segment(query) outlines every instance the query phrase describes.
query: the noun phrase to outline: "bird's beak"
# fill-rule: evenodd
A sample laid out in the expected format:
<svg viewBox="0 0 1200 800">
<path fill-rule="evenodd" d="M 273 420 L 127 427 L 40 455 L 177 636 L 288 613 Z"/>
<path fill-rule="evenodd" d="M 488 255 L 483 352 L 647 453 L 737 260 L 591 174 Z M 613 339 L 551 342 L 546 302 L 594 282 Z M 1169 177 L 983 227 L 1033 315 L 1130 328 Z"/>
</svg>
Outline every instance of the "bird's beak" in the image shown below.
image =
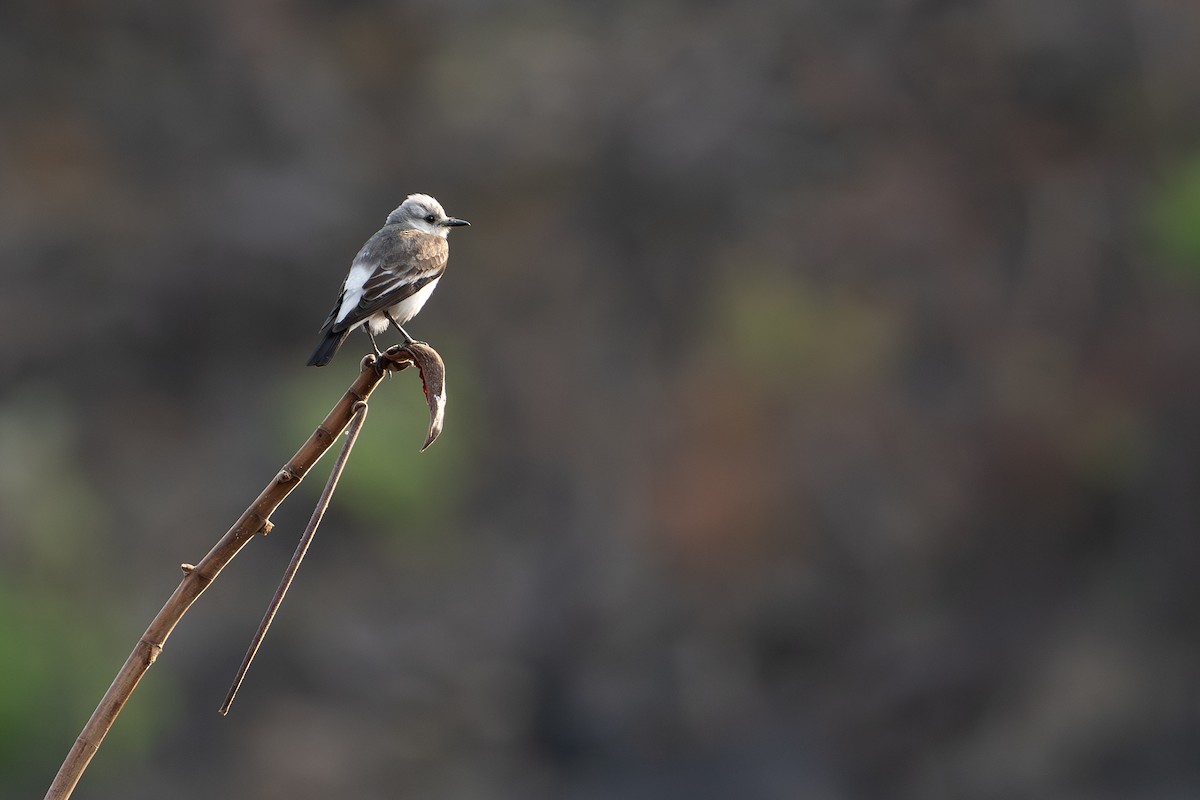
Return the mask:
<svg viewBox="0 0 1200 800">
<path fill-rule="evenodd" d="M 465 220 L 452 217 L 448 217 L 440 222 L 440 225 L 447 227 L 470 226 L 469 222 Z"/>
</svg>

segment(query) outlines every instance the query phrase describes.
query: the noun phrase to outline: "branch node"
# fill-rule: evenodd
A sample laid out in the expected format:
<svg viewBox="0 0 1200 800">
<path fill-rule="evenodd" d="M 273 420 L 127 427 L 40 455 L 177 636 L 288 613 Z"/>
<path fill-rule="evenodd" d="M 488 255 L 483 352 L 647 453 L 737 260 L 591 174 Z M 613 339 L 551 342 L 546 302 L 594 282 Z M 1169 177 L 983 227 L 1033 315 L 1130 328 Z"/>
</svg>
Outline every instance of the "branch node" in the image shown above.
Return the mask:
<svg viewBox="0 0 1200 800">
<path fill-rule="evenodd" d="M 247 512 L 244 522 L 240 529 L 239 535 L 241 539 L 248 540 L 260 532 L 269 531 L 271 524 L 265 515 L 255 508 Z"/>
<path fill-rule="evenodd" d="M 259 532 L 264 536 L 268 535 L 274 528 L 274 524 L 269 520 L 264 520 Z"/>
<path fill-rule="evenodd" d="M 155 662 L 159 654 L 161 654 L 163 648 L 161 643 L 153 642 L 148 640 L 143 637 L 139 641 L 140 644 L 145 645 L 148 649 L 147 663 L 152 664 Z"/>
<path fill-rule="evenodd" d="M 181 563 L 180 567 L 184 574 L 189 574 L 195 569 L 195 565 L 190 563 Z"/>
</svg>

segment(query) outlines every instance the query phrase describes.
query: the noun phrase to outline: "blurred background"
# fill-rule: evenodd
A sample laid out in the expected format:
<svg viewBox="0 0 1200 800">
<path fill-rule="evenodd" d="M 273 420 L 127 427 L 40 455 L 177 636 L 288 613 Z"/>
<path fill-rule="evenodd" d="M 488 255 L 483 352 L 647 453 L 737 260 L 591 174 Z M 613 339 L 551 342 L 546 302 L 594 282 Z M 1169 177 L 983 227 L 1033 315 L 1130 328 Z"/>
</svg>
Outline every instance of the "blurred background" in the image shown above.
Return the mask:
<svg viewBox="0 0 1200 800">
<path fill-rule="evenodd" d="M 3 3 L 0 13 L 0 687 L 0 794 L 39 797 L 125 656 L 180 579 L 178 563 L 199 560 L 285 462 L 349 384 L 369 343 L 357 333 L 328 369 L 304 367 L 354 253 L 409 192 L 429 192 L 474 226 L 454 233 L 449 274 L 411 330 L 446 357 L 450 400 L 444 437 L 419 455 L 426 417 L 416 375 L 404 372 L 381 386 L 330 513 L 229 718 L 215 713 L 325 479 L 325 460 L 179 625 L 85 776 L 76 797 L 433 798 L 1180 798 L 1200 795 L 1200 414 L 1200 5 L 1184 0 L 964 0 L 685 2 L 185 2 Z"/>
</svg>

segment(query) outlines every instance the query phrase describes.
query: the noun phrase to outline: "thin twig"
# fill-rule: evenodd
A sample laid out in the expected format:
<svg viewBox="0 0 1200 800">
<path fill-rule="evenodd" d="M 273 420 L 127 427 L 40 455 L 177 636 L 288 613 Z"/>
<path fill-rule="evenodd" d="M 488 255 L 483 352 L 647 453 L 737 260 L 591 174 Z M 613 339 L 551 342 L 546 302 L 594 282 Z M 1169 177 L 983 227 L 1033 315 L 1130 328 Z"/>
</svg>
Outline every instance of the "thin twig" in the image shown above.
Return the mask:
<svg viewBox="0 0 1200 800">
<path fill-rule="evenodd" d="M 250 645 L 224 702 L 218 711 L 222 716 L 226 715 L 265 636 L 315 536 L 316 531 L 330 502 L 343 469 L 364 422 L 368 408 L 366 402 L 356 403 L 357 411 L 347 430 L 345 442 L 333 466 L 329 477 L 308 524 Z"/>
</svg>

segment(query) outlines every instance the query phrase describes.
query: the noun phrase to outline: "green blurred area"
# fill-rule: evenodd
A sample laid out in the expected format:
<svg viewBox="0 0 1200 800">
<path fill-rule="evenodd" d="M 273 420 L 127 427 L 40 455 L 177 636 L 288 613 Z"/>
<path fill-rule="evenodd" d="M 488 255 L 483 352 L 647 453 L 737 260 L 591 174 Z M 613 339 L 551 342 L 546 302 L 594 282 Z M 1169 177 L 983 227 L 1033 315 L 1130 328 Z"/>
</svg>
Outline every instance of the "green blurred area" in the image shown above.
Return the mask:
<svg viewBox="0 0 1200 800">
<path fill-rule="evenodd" d="M 3 580 L 0 584 L 0 685 L 8 688 L 0 693 L 0 770 L 10 791 L 33 792 L 46 775 L 52 775 L 75 736 L 64 732 L 82 727 L 136 640 L 129 610 L 113 604 L 112 557 L 103 544 L 111 534 L 112 518 L 104 496 L 80 461 L 83 421 L 74 417 L 67 396 L 44 384 L 6 397 L 0 412 L 0 528 L 23 532 L 21 537 L 4 537 Z M 104 772 L 146 757 L 177 713 L 176 687 L 169 676 L 146 682 L 122 715 L 122 724 L 104 743 L 111 760 Z"/>
<path fill-rule="evenodd" d="M 1170 174 L 1149 206 L 1150 227 L 1157 245 L 1166 255 L 1166 260 L 1154 262 L 1162 265 L 1165 271 L 1181 283 L 1194 288 L 1200 278 L 1200 158 L 1193 157 L 1179 164 Z"/>
<path fill-rule="evenodd" d="M 800 390 L 813 384 L 848 385 L 888 380 L 888 364 L 894 364 L 903 347 L 902 330 L 894 312 L 845 291 L 833 292 L 816 290 L 793 276 L 772 276 L 770 265 L 740 264 L 733 273 L 743 277 L 717 286 L 713 292 L 714 319 L 719 319 L 719 335 L 712 346 L 729 348 L 733 362 L 757 375 L 767 385 L 767 391 Z"/>
<path fill-rule="evenodd" d="M 474 426 L 480 412 L 471 407 L 479 389 L 472 380 L 468 354 L 449 347 L 443 357 L 455 366 L 447 376 L 448 395 L 447 414 L 454 414 L 455 426 L 424 453 L 419 452 L 426 436 L 429 417 L 419 374 L 414 368 L 393 374 L 382 382 L 369 402 L 367 420 L 336 489 L 339 506 L 368 528 L 385 537 L 411 537 L 444 526 L 470 491 L 470 469 L 464 462 L 474 445 Z M 306 440 L 353 378 L 345 363 L 335 368 L 299 372 L 280 387 L 277 404 L 280 410 L 277 441 L 280 452 Z M 303 485 L 305 497 L 314 501 L 324 487 L 330 466 L 344 442 L 340 437 L 324 460 L 315 467 Z M 352 341 L 341 360 L 351 363 L 357 352 Z"/>
<path fill-rule="evenodd" d="M 13 791 L 19 786 L 31 792 L 39 785 L 39 776 L 52 775 L 128 653 L 137 639 L 122 609 L 89 605 L 85 596 L 33 586 L 10 585 L 0 592 L 0 681 L 9 689 L 0 694 L 0 771 L 9 776 L 21 776 L 8 786 Z M 100 764 L 100 771 L 114 773 L 149 756 L 164 730 L 177 718 L 179 704 L 175 696 L 179 689 L 168 675 L 157 675 L 144 681 L 121 714 L 121 723 L 104 742 L 107 765 Z M 76 728 L 74 736 L 63 733 Z"/>
</svg>

